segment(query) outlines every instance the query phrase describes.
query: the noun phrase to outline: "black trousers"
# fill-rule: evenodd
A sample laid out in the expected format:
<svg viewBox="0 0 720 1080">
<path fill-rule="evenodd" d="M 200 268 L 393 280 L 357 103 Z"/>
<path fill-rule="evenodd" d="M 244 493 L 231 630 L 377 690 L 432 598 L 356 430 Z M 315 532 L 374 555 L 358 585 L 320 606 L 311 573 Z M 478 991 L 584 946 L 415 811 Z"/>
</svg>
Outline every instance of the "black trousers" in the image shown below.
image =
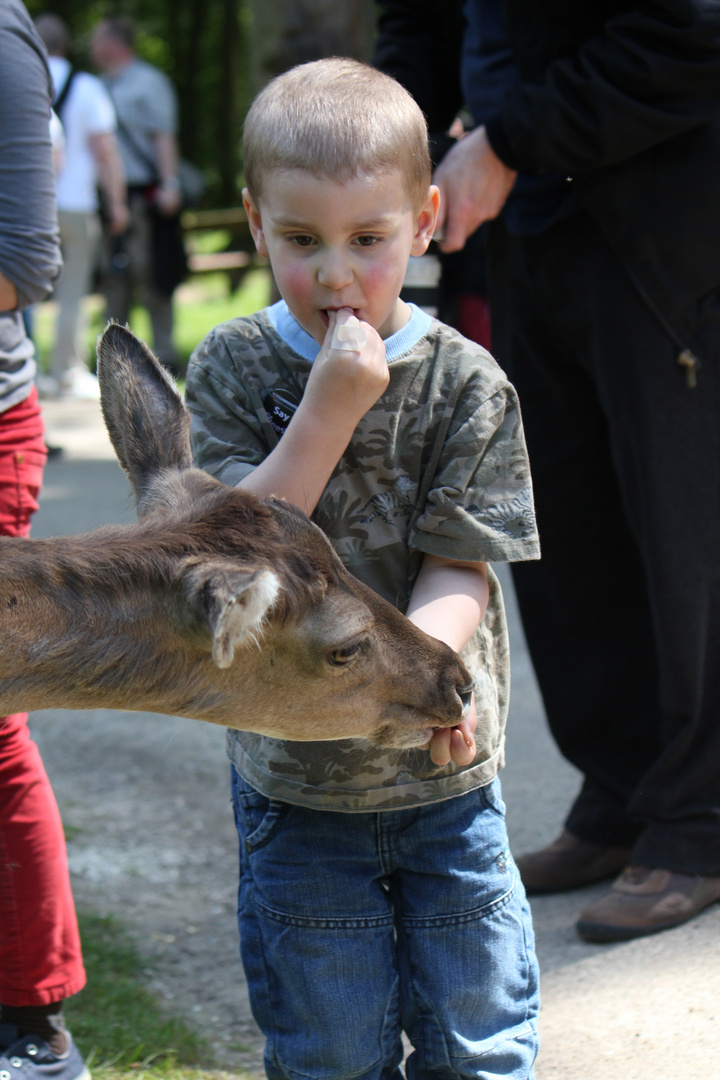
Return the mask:
<svg viewBox="0 0 720 1080">
<path fill-rule="evenodd" d="M 677 350 L 588 216 L 581 210 L 536 237 L 510 238 L 498 222 L 490 234 L 490 265 L 494 352 L 516 386 L 521 402 L 535 490 L 542 559 L 512 568 L 524 627 L 554 739 L 565 756 L 584 773 L 585 780 L 565 825 L 580 838 L 605 844 L 634 845 L 632 862 L 688 873 L 720 874 L 720 307 L 706 316 L 718 319 L 715 356 L 705 360 L 691 389 Z"/>
</svg>

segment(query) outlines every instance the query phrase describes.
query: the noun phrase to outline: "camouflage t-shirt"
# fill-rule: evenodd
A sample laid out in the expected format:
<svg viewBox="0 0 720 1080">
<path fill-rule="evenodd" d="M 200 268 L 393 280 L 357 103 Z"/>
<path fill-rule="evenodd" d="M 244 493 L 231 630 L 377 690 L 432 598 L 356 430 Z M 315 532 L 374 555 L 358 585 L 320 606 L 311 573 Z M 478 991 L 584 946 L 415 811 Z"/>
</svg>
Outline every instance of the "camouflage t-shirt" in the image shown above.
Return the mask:
<svg viewBox="0 0 720 1080">
<path fill-rule="evenodd" d="M 539 558 L 530 475 L 517 396 L 500 368 L 486 351 L 413 306 L 410 322 L 385 342 L 391 381 L 381 398 L 360 421 L 313 514 L 350 571 L 404 612 L 425 553 L 467 561 L 516 561 Z M 490 602 L 480 628 L 462 652 L 474 680 L 478 718 L 476 759 L 469 766 L 435 766 L 427 750 L 386 750 L 360 738 L 327 742 L 289 742 L 234 730 L 228 732 L 228 754 L 243 777 L 266 796 L 298 805 L 341 811 L 367 811 L 420 805 L 458 795 L 490 782 L 502 764 L 509 685 L 509 654 L 502 595 L 496 578 L 490 570 Z M 186 397 L 191 416 L 194 451 L 199 465 L 229 485 L 237 485 L 276 446 L 303 394 L 318 347 L 281 302 L 251 317 L 234 319 L 215 328 L 194 351 L 188 371 Z"/>
</svg>

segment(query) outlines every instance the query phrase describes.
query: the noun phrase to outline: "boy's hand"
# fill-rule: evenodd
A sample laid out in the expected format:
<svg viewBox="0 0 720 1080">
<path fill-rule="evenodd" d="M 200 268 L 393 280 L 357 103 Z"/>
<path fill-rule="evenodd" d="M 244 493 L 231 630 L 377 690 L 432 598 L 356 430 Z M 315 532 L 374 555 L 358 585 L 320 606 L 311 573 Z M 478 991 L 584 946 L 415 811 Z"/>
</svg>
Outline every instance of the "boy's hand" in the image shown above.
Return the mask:
<svg viewBox="0 0 720 1080">
<path fill-rule="evenodd" d="M 303 406 L 317 415 L 319 423 L 334 426 L 336 421 L 346 428 L 351 421 L 353 428 L 384 392 L 389 382 L 389 374 L 384 343 L 374 328 L 366 322 L 353 321 L 364 333 L 365 341 L 356 348 L 348 348 L 345 342 L 342 348 L 334 348 L 332 339 L 336 326 L 345 326 L 352 317 L 351 308 L 343 308 L 336 312 L 329 311 L 329 326 L 319 354 L 315 359 L 303 398 Z"/>
<path fill-rule="evenodd" d="M 477 724 L 474 694 L 467 715 L 458 727 L 437 730 L 433 735 L 430 745 L 430 755 L 434 764 L 440 766 L 446 765 L 452 760 L 458 765 L 462 766 L 470 764 L 474 759 L 476 752 L 474 734 Z"/>
<path fill-rule="evenodd" d="M 263 497 L 273 495 L 287 499 L 311 516 L 333 471 L 350 441 L 358 423 L 387 387 L 389 376 L 384 343 L 372 326 L 355 318 L 356 341 L 340 342 L 344 348 L 331 348 L 332 335 L 337 324 L 346 325 L 352 314 L 351 309 L 345 308 L 338 312 L 329 312 L 329 326 L 320 351 L 314 362 L 301 402 L 282 439 L 262 463 L 243 479 L 241 486 Z"/>
</svg>

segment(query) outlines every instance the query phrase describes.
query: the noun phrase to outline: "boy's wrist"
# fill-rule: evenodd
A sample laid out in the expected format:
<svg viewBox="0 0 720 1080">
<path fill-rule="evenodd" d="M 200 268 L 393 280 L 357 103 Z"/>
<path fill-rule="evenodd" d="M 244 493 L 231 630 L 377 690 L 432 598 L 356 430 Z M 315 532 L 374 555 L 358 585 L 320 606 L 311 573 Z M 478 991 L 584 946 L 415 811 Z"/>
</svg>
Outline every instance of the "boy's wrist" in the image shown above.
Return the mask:
<svg viewBox="0 0 720 1080">
<path fill-rule="evenodd" d="M 302 400 L 292 420 L 296 435 L 302 433 L 306 438 L 315 442 L 319 440 L 335 443 L 345 440 L 340 454 L 344 451 L 363 413 L 356 415 L 348 409 L 335 403 L 314 400 L 305 396 Z"/>
</svg>

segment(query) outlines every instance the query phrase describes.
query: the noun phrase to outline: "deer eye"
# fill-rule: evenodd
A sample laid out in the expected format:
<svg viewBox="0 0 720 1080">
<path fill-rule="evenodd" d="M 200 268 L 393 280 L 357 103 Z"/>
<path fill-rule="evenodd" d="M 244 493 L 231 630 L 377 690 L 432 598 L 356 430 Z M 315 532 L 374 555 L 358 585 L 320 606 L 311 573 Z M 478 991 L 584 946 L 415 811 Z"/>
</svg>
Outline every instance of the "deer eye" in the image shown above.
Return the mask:
<svg viewBox="0 0 720 1080">
<path fill-rule="evenodd" d="M 358 641 L 331 651 L 328 656 L 328 660 L 331 665 L 338 667 L 344 666 L 348 664 L 357 657 L 363 647 L 364 641 Z"/>
</svg>

